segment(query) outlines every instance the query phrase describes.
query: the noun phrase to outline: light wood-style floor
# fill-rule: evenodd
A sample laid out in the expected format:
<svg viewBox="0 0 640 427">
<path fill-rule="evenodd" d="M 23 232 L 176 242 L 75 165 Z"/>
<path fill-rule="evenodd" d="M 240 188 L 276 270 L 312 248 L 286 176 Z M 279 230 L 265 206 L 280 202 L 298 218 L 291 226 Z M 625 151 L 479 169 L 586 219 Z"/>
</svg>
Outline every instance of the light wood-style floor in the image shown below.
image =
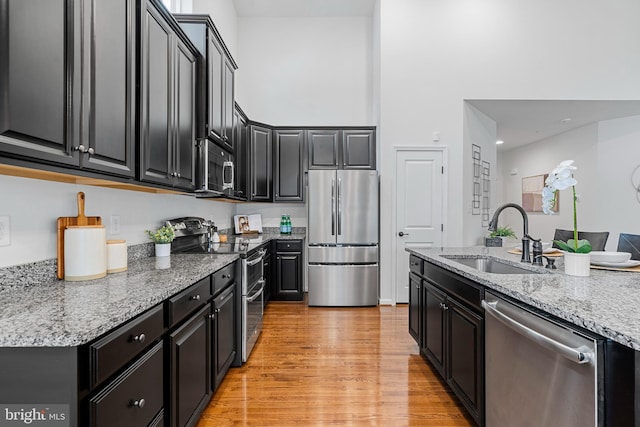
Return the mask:
<svg viewBox="0 0 640 427">
<path fill-rule="evenodd" d="M 230 426 L 362 426 L 468 426 L 472 425 L 454 398 L 419 354 L 417 346 L 408 333 L 406 305 L 365 308 L 330 308 L 308 307 L 304 304 L 271 302 L 266 308 L 262 334 L 247 363 L 240 368 L 232 368 L 202 415 L 197 427 Z"/>
</svg>

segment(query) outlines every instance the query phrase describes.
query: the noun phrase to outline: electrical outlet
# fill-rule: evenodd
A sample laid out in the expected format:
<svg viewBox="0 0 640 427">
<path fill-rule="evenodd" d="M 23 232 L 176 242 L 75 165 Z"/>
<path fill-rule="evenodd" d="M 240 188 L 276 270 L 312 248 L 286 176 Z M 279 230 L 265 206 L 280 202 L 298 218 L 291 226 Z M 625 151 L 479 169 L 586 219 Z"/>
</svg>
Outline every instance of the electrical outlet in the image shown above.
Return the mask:
<svg viewBox="0 0 640 427">
<path fill-rule="evenodd" d="M 110 225 L 111 233 L 112 235 L 116 235 L 120 234 L 120 216 L 118 215 L 111 215 L 110 220 Z"/>
<path fill-rule="evenodd" d="M 10 216 L 0 216 L 0 246 L 10 246 Z"/>
</svg>

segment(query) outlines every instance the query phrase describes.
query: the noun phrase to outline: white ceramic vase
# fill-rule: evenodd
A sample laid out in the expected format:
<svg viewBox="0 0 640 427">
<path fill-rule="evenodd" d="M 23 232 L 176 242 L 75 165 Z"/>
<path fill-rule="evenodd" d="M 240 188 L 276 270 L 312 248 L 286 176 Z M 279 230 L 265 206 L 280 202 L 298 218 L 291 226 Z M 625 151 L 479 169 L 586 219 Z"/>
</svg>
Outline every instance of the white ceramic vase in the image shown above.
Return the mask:
<svg viewBox="0 0 640 427">
<path fill-rule="evenodd" d="M 170 256 L 171 247 L 171 243 L 161 244 L 156 243 L 155 246 L 155 253 L 156 257 L 166 257 Z"/>
<path fill-rule="evenodd" d="M 565 273 L 568 275 L 585 277 L 590 275 L 590 253 L 578 253 L 564 252 L 564 265 Z"/>
</svg>

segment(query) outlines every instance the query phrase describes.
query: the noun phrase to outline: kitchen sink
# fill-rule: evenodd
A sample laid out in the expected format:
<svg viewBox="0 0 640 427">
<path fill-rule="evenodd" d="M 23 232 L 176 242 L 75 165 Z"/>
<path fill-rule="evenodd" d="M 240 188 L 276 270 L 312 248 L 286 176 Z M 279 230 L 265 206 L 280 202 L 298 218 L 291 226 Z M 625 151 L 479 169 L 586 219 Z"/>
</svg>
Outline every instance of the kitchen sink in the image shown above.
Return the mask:
<svg viewBox="0 0 640 427">
<path fill-rule="evenodd" d="M 493 258 L 481 257 L 475 257 L 471 258 L 467 257 L 445 256 L 445 258 L 476 269 L 477 270 L 482 272 L 498 274 L 540 274 L 542 272 L 513 265 Z"/>
</svg>

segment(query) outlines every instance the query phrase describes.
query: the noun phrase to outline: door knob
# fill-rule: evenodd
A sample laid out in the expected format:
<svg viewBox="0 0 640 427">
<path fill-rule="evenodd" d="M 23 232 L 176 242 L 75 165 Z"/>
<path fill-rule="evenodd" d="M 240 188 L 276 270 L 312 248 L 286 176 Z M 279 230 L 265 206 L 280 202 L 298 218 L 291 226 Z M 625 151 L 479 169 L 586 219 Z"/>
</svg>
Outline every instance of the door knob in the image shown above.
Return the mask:
<svg viewBox="0 0 640 427">
<path fill-rule="evenodd" d="M 397 234 L 401 237 L 410 235 L 407 233 L 405 233 L 401 231 L 402 232 L 400 232 Z"/>
</svg>

